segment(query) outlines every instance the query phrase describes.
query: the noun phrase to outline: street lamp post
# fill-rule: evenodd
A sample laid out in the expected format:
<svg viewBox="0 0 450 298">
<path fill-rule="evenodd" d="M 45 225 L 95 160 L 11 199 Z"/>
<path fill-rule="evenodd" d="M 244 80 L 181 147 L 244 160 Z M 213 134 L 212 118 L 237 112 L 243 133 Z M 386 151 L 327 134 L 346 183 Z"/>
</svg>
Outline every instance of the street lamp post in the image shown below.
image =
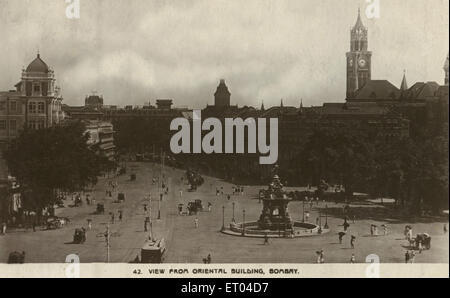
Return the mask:
<svg viewBox="0 0 450 298">
<path fill-rule="evenodd" d="M 246 221 L 245 216 L 246 212 L 244 208 L 243 213 L 243 217 L 242 232 L 242 236 L 245 236 L 245 219 Z"/>
<path fill-rule="evenodd" d="M 161 200 L 159 200 L 158 203 L 158 220 L 162 219 L 161 218 Z"/>
<path fill-rule="evenodd" d="M 235 202 L 232 203 L 233 210 L 232 215 L 233 213 L 232 220 L 233 224 L 235 221 Z"/>
<path fill-rule="evenodd" d="M 324 228 L 327 229 L 329 228 L 328 223 L 328 214 L 326 213 L 328 213 L 327 209 L 328 211 L 328 207 L 326 204 L 325 209 L 325 223 Z"/>
<path fill-rule="evenodd" d="M 225 229 L 225 206 L 222 207 L 223 215 L 223 220 L 222 231 L 226 230 Z"/>
<path fill-rule="evenodd" d="M 303 199 L 302 207 L 303 217 L 302 221 L 304 224 L 305 220 L 305 202 Z"/>
</svg>

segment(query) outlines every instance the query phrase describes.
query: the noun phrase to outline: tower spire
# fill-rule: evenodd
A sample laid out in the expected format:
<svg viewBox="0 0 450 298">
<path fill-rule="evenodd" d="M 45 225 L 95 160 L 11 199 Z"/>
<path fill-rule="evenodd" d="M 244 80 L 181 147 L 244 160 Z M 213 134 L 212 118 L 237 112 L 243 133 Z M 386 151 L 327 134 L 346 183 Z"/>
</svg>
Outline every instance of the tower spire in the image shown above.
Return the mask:
<svg viewBox="0 0 450 298">
<path fill-rule="evenodd" d="M 408 86 L 406 78 L 406 70 L 404 70 L 403 74 L 403 78 L 401 84 L 401 88 L 400 86 L 401 91 L 406 91 L 408 88 Z"/>
</svg>

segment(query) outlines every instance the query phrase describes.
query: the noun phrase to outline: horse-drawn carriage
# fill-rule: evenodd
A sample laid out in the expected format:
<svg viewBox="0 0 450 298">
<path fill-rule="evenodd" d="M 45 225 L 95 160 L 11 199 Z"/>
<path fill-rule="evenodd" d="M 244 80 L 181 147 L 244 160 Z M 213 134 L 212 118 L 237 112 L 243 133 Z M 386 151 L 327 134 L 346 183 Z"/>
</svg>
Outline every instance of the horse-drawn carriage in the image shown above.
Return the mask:
<svg viewBox="0 0 450 298">
<path fill-rule="evenodd" d="M 194 202 L 190 202 L 189 201 L 187 209 L 188 208 L 189 215 L 193 215 L 204 210 L 201 200 L 195 200 Z"/>
<path fill-rule="evenodd" d="M 426 233 L 421 233 L 423 234 L 417 234 L 415 239 L 415 243 L 414 244 L 416 249 L 419 249 L 421 244 L 423 249 L 429 250 L 431 247 L 431 237 L 430 235 Z"/>
<path fill-rule="evenodd" d="M 97 207 L 95 213 L 97 215 L 103 214 L 105 213 L 105 209 L 104 204 L 97 204 Z"/>
<path fill-rule="evenodd" d="M 119 193 L 117 199 L 118 202 L 121 203 L 125 201 L 125 194 L 123 193 Z"/>
<path fill-rule="evenodd" d="M 76 244 L 84 244 L 86 241 L 86 231 L 83 227 L 82 229 L 76 229 L 73 238 L 73 243 Z"/>
<path fill-rule="evenodd" d="M 51 218 L 48 218 L 46 224 L 47 230 L 54 230 L 62 228 L 67 225 L 70 221 L 68 218 L 53 217 L 49 217 Z"/>
<path fill-rule="evenodd" d="M 23 264 L 25 261 L 25 252 L 23 252 L 21 253 L 16 251 L 9 254 L 8 260 L 8 264 Z"/>
</svg>

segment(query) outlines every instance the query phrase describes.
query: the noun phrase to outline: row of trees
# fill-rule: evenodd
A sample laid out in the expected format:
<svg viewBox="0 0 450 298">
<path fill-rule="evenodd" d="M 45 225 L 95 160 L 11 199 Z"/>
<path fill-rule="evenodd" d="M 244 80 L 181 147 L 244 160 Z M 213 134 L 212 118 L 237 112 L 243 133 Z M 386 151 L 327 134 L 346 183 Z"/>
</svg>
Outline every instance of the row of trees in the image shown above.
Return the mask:
<svg viewBox="0 0 450 298">
<path fill-rule="evenodd" d="M 67 126 L 60 126 L 39 130 L 25 130 L 17 139 L 13 140 L 4 155 L 11 174 L 18 180 L 23 196 L 23 203 L 26 209 L 38 211 L 55 203 L 57 199 L 56 195 L 58 191 L 67 192 L 79 191 L 97 183 L 98 176 L 115 168 L 115 164 L 104 157 L 95 153 L 87 144 L 89 137 L 85 132 L 84 124 L 78 123 Z"/>
<path fill-rule="evenodd" d="M 370 138 L 366 135 L 350 130 L 329 130 L 325 131 L 315 131 L 310 137 L 298 157 L 297 162 L 302 172 L 302 176 L 312 177 L 315 184 L 321 179 L 344 186 L 347 196 L 351 196 L 354 191 L 365 192 L 377 197 L 390 197 L 395 199 L 404 206 L 408 203 L 414 212 L 419 212 L 425 207 L 436 212 L 443 208 L 448 208 L 448 134 L 432 133 L 424 129 L 418 138 L 396 138 L 392 139 L 380 138 Z"/>
</svg>

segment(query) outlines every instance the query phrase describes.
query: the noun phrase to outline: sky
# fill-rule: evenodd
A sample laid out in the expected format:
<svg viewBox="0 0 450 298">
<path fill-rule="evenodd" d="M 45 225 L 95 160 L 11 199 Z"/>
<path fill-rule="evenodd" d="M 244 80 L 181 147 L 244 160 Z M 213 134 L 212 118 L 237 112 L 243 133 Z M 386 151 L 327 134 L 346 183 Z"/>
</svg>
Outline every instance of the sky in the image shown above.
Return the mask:
<svg viewBox="0 0 450 298">
<path fill-rule="evenodd" d="M 442 85 L 444 78 L 443 65 L 449 50 L 449 0 L 380 0 L 380 17 L 368 19 L 365 13 L 367 0 L 80 0 L 80 19 L 67 19 L 66 14 L 66 0 L 0 0 L 0 90 L 10 90 L 20 80 L 21 70 L 31 62 L 39 51 L 43 60 L 54 70 L 66 104 L 83 105 L 85 96 L 94 91 L 103 96 L 106 104 L 119 106 L 153 104 L 157 98 L 172 98 L 177 107 L 201 108 L 213 102 L 213 96 L 220 79 L 225 79 L 232 94 L 231 104 L 259 106 L 263 100 L 266 107 L 279 104 L 282 98 L 285 105 L 298 106 L 302 98 L 305 106 L 320 105 L 324 102 L 343 102 L 345 98 L 346 74 L 345 54 L 349 49 L 350 29 L 356 22 L 358 7 L 361 7 L 363 24 L 369 29 L 369 50 L 373 51 L 372 66 L 372 79 L 386 79 L 399 86 L 405 69 L 409 85 L 419 81 L 436 81 Z"/>
</svg>

